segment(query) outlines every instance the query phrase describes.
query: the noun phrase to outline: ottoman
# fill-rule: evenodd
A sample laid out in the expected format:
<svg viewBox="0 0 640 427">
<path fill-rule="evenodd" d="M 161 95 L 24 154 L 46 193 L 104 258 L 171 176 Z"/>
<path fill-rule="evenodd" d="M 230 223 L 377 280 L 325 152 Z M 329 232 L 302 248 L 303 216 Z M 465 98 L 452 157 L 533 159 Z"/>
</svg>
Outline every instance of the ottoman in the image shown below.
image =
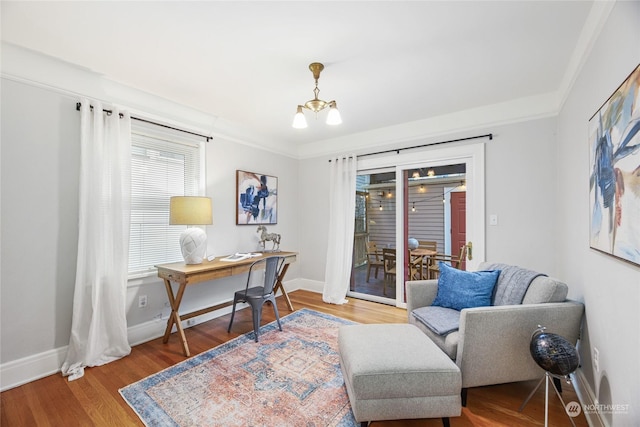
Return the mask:
<svg viewBox="0 0 640 427">
<path fill-rule="evenodd" d="M 425 418 L 442 418 L 444 426 L 449 426 L 449 417 L 461 415 L 461 375 L 457 365 L 414 325 L 406 324 L 368 324 L 343 326 L 339 329 L 338 342 L 341 367 L 349 398 L 355 418 L 364 427 L 371 421 Z"/>
</svg>

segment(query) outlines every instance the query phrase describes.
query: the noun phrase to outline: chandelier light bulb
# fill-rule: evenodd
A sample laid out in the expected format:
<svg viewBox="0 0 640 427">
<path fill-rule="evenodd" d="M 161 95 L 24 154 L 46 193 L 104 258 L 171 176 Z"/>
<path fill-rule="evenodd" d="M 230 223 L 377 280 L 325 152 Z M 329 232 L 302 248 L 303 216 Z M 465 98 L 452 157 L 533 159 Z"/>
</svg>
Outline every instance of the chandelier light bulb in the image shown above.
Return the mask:
<svg viewBox="0 0 640 427">
<path fill-rule="evenodd" d="M 296 114 L 295 114 L 292 126 L 297 129 L 302 129 L 307 128 L 307 124 L 306 119 L 302 110 L 302 106 L 298 105 Z"/>
<path fill-rule="evenodd" d="M 342 120 L 335 101 L 331 101 L 329 104 L 330 108 L 327 118 L 326 123 L 329 125 L 338 125 L 342 123 Z"/>
</svg>

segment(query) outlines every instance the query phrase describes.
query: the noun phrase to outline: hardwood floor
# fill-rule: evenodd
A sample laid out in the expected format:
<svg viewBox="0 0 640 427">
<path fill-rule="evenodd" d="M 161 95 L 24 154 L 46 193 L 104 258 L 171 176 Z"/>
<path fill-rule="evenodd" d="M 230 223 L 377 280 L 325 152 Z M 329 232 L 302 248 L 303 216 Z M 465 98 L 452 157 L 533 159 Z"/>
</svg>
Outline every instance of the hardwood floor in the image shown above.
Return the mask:
<svg viewBox="0 0 640 427">
<path fill-rule="evenodd" d="M 18 426 L 144 426 L 118 393 L 118 389 L 184 360 L 180 346 L 174 333 L 167 344 L 163 344 L 161 338 L 133 347 L 131 355 L 106 365 L 87 369 L 83 378 L 70 382 L 59 374 L 53 375 L 4 392 L 0 394 L 0 423 L 3 427 Z M 536 381 L 474 388 L 468 391 L 468 406 L 462 410 L 462 415 L 451 419 L 451 427 L 475 426 L 488 427 L 541 426 L 544 422 L 544 387 L 540 388 L 522 412 L 518 412 L 518 408 L 535 385 Z M 406 311 L 391 306 L 354 299 L 341 306 L 324 304 L 319 294 L 305 291 L 296 291 L 289 294 L 295 309 L 305 307 L 363 323 L 406 323 Z M 186 329 L 186 334 L 192 355 L 205 351 L 252 329 L 251 310 L 245 309 L 237 312 L 231 334 L 226 332 L 229 315 Z M 559 400 L 553 393 L 549 398 L 549 426 L 572 426 Z M 377 422 L 371 423 L 371 427 L 419 427 L 442 426 L 441 419 L 426 419 Z M 578 400 L 570 385 L 563 384 L 563 399 L 567 402 Z M 273 311 L 265 307 L 262 321 L 267 322 L 274 320 Z M 281 317 L 289 313 L 283 300 L 278 297 L 278 305 Z M 578 427 L 588 426 L 583 414 L 573 419 Z"/>
</svg>

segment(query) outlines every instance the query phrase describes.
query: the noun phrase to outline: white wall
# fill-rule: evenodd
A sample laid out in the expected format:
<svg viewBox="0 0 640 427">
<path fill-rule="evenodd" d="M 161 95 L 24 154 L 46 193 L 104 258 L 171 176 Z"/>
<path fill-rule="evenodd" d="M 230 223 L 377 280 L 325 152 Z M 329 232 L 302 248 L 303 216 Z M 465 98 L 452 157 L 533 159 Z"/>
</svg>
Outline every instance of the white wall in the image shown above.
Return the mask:
<svg viewBox="0 0 640 427">
<path fill-rule="evenodd" d="M 105 86 L 114 91 L 115 83 L 106 85 L 93 74 L 84 75 L 82 87 L 75 87 L 72 79 L 49 76 L 46 82 L 5 76 L 5 71 L 13 69 L 3 51 L 3 71 L 1 99 L 1 212 L 0 331 L 2 342 L 0 352 L 1 390 L 58 371 L 65 356 L 70 334 L 78 238 L 79 114 L 75 108 L 78 94 L 110 99 L 110 94 L 100 92 Z M 258 249 L 258 235 L 255 226 L 236 226 L 235 221 L 236 169 L 278 176 L 278 224 L 267 228 L 282 235 L 281 249 L 298 251 L 298 163 L 295 158 L 263 150 L 257 147 L 218 135 L 206 145 L 206 194 L 213 198 L 214 224 L 207 227 L 210 252 L 217 255 Z M 156 276 L 129 281 L 127 297 L 127 318 L 130 343 L 135 344 L 159 336 L 163 333 L 170 310 L 163 283 Z M 117 87 L 118 100 L 121 104 L 134 106 L 139 111 L 166 111 L 166 120 L 175 125 L 185 122 L 185 115 L 200 123 L 215 122 L 214 118 L 203 117 L 202 113 L 122 87 Z M 231 299 L 234 291 L 245 285 L 243 276 L 230 278 L 189 286 L 181 306 L 186 312 Z M 36 61 L 38 67 L 70 74 L 80 72 L 63 63 L 50 64 L 51 59 L 29 55 L 30 61 Z M 300 270 L 296 262 L 288 271 L 285 284 L 293 290 Z M 138 295 L 148 295 L 148 306 L 143 309 L 138 308 Z M 227 308 L 195 320 L 200 321 L 229 312 Z M 180 343 L 174 337 L 171 342 L 178 348 Z"/>
<path fill-rule="evenodd" d="M 52 92 L 2 79 L 1 140 L 2 144 L 1 173 L 1 256 L 1 338 L 0 359 L 3 363 L 68 345 L 77 250 L 79 151 L 79 117 L 73 101 Z"/>
<path fill-rule="evenodd" d="M 511 263 L 546 272 L 551 275 L 557 274 L 557 254 L 553 243 L 556 233 L 555 221 L 556 211 L 554 189 L 557 178 L 557 159 L 555 153 L 555 117 L 505 125 L 497 125 L 485 131 L 495 134 L 493 140 L 485 142 L 486 212 L 499 215 L 499 226 L 486 226 L 486 260 Z M 300 182 L 310 184 L 300 186 L 300 205 L 304 207 L 304 213 L 300 219 L 301 235 L 300 248 L 304 258 L 301 264 L 305 279 L 323 282 L 327 248 L 329 185 L 328 180 L 322 178 L 328 175 L 328 156 L 300 160 Z M 388 154 L 392 160 L 396 153 Z M 370 151 L 379 151 L 377 147 Z"/>
<path fill-rule="evenodd" d="M 559 115 L 558 138 L 558 155 L 560 159 L 557 190 L 558 220 L 558 238 L 554 240 L 560 250 L 561 274 L 574 288 L 584 301 L 586 308 L 585 333 L 581 350 L 582 369 L 598 401 L 602 404 L 628 405 L 627 409 L 604 415 L 606 420 L 614 426 L 636 426 L 640 424 L 640 370 L 638 364 L 640 357 L 640 268 L 589 248 L 589 145 L 587 129 L 588 121 L 640 61 L 640 2 L 624 2 L 617 2 L 580 73 Z M 596 372 L 592 362 L 593 347 L 598 347 L 600 371 Z"/>
<path fill-rule="evenodd" d="M 486 159 L 486 217 L 492 214 L 498 215 L 498 226 L 486 225 L 487 261 L 508 263 L 518 265 L 557 276 L 557 250 L 555 245 L 557 208 L 554 197 L 557 178 L 557 168 L 558 162 L 555 150 L 555 130 L 556 122 L 553 117 L 514 124 L 492 129 L 495 139 L 487 144 Z"/>
</svg>

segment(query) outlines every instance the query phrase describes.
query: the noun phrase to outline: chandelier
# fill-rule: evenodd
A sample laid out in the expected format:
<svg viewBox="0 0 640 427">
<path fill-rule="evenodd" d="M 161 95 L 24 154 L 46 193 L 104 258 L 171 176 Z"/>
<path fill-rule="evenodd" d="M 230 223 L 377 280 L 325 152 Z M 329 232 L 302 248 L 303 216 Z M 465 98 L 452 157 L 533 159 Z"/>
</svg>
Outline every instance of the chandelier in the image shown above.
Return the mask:
<svg viewBox="0 0 640 427">
<path fill-rule="evenodd" d="M 318 97 L 319 92 L 318 83 L 321 71 L 324 69 L 324 65 L 320 63 L 314 62 L 309 67 L 315 80 L 314 99 L 308 101 L 303 105 L 298 105 L 296 114 L 295 114 L 292 126 L 298 129 L 307 128 L 307 123 L 303 112 L 303 108 L 313 111 L 317 118 L 317 113 L 328 107 L 329 107 L 326 123 L 330 125 L 337 125 L 342 123 L 341 117 L 336 105 L 336 101 L 334 100 L 328 102 L 320 99 Z"/>
</svg>

